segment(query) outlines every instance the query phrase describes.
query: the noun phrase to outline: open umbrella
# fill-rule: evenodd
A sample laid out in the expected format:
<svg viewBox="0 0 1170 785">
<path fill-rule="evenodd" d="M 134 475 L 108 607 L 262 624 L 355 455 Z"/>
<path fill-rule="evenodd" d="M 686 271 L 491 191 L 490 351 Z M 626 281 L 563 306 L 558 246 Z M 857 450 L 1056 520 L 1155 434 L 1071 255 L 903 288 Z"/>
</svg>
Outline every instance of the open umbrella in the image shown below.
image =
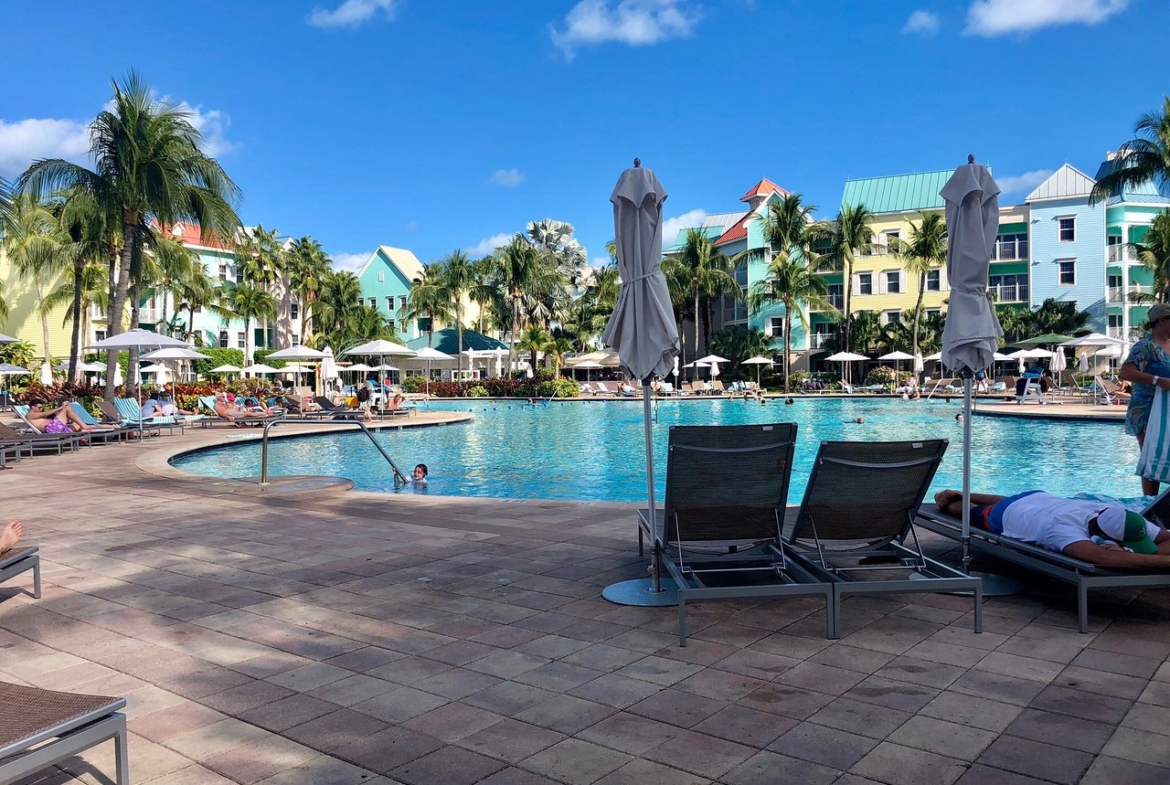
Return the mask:
<svg viewBox="0 0 1170 785">
<path fill-rule="evenodd" d="M 1090 333 L 1090 334 L 1061 342 L 1059 345 L 1065 347 L 1098 346 L 1128 345 L 1127 341 L 1119 338 L 1115 338 L 1099 333 Z"/>
<path fill-rule="evenodd" d="M 112 366 L 114 370 L 113 379 L 107 379 L 107 391 L 110 392 L 121 383 L 120 367 L 117 361 L 117 353 L 124 350 L 136 350 L 147 352 L 164 348 L 187 348 L 187 344 L 182 340 L 146 330 L 135 328 L 106 338 L 85 348 L 92 350 L 108 352 L 107 361 L 107 369 Z M 141 393 L 137 368 L 131 368 L 132 380 L 136 387 L 138 400 L 141 405 Z M 142 424 L 140 420 L 138 444 L 143 444 L 142 433 Z"/>
<path fill-rule="evenodd" d="M 913 361 L 916 356 L 899 350 L 895 350 L 884 355 L 879 356 L 877 360 L 885 360 L 897 362 L 899 365 L 896 369 L 896 371 L 900 371 L 900 362 L 908 360 Z"/>
<path fill-rule="evenodd" d="M 229 364 L 223 364 L 210 370 L 209 373 L 224 374 L 233 374 L 242 372 L 242 368 Z"/>
<path fill-rule="evenodd" d="M 262 363 L 254 363 L 244 367 L 242 371 L 249 374 L 265 374 L 276 373 L 278 369 Z"/>
<path fill-rule="evenodd" d="M 429 406 L 429 386 L 431 362 L 437 360 L 451 360 L 456 359 L 450 355 L 430 347 L 425 347 L 415 352 L 415 359 L 426 360 L 426 384 L 427 402 Z"/>
<path fill-rule="evenodd" d="M 652 435 L 651 385 L 654 378 L 669 375 L 681 348 L 666 278 L 661 271 L 662 231 L 662 214 L 666 191 L 651 170 L 641 168 L 639 160 L 635 159 L 634 166 L 621 174 L 610 197 L 614 209 L 615 241 L 621 284 L 616 304 L 601 340 L 619 353 L 622 372 L 642 383 L 648 507 L 647 520 L 651 527 L 657 526 Z M 653 546 L 652 580 L 627 581 L 609 586 L 602 593 L 606 599 L 626 605 L 668 605 L 677 601 L 677 591 L 663 591 L 657 548 Z"/>
<path fill-rule="evenodd" d="M 316 361 L 321 361 L 325 356 L 324 352 L 301 344 L 296 344 L 287 348 L 270 353 L 267 358 L 276 360 L 293 361 L 303 360 Z M 299 370 L 295 374 L 295 386 L 299 387 Z"/>
<path fill-rule="evenodd" d="M 0 344 L 4 344 L 13 343 L 19 340 L 19 339 L 0 333 Z"/>
<path fill-rule="evenodd" d="M 384 358 L 388 356 L 411 357 L 416 355 L 415 351 L 397 343 L 383 339 L 377 339 L 348 349 L 342 354 L 360 356 L 374 356 L 378 358 L 379 366 L 385 366 Z"/>
<path fill-rule="evenodd" d="M 1052 345 L 1059 344 L 1072 340 L 1071 336 L 1053 333 L 1047 333 L 1014 342 L 1014 345 L 1025 347 Z"/>
<path fill-rule="evenodd" d="M 755 356 L 741 362 L 744 365 L 757 365 L 757 387 L 759 386 L 760 380 L 760 366 L 767 365 L 774 365 L 774 361 L 768 357 L 760 356 Z"/>
<path fill-rule="evenodd" d="M 0 363 L 0 376 L 4 377 L 18 375 L 30 375 L 31 371 L 26 368 L 7 363 Z M 7 405 L 8 394 L 7 385 L 7 380 L 5 377 L 3 396 L 5 405 Z"/>
<path fill-rule="evenodd" d="M 987 289 L 989 265 L 999 225 L 998 195 L 1000 190 L 987 168 L 975 163 L 974 156 L 968 156 L 968 163 L 958 167 L 940 192 L 945 202 L 945 220 L 948 232 L 947 271 L 951 286 L 949 306 L 943 334 L 943 363 L 949 369 L 961 372 L 964 388 L 962 499 L 962 569 L 970 574 L 970 501 L 972 382 L 974 373 L 990 366 L 1002 332 Z"/>
<path fill-rule="evenodd" d="M 587 382 L 591 381 L 591 376 L 590 371 L 593 369 L 602 369 L 604 366 L 597 362 L 590 360 L 579 362 L 573 367 L 574 371 L 578 369 L 583 368 L 587 370 Z"/>
<path fill-rule="evenodd" d="M 867 356 L 849 352 L 839 352 L 824 359 L 830 362 L 842 362 L 842 379 L 847 379 L 847 363 L 869 360 Z"/>
</svg>

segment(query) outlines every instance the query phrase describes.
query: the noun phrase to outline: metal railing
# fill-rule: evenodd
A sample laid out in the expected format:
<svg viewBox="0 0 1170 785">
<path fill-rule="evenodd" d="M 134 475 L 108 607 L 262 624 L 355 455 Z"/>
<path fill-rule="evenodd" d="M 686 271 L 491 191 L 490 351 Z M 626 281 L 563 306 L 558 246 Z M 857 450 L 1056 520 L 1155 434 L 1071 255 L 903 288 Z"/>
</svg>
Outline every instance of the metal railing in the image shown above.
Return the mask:
<svg viewBox="0 0 1170 785">
<path fill-rule="evenodd" d="M 268 459 L 269 431 L 278 424 L 289 423 L 303 425 L 325 425 L 336 426 L 357 425 L 367 436 L 371 442 L 392 468 L 396 481 L 400 480 L 405 481 L 405 477 L 383 447 L 376 440 L 372 432 L 361 422 L 357 420 L 323 420 L 319 419 L 297 420 L 291 420 L 285 417 L 281 417 L 267 422 L 264 427 L 262 437 L 262 460 L 259 487 L 268 487 Z"/>
</svg>

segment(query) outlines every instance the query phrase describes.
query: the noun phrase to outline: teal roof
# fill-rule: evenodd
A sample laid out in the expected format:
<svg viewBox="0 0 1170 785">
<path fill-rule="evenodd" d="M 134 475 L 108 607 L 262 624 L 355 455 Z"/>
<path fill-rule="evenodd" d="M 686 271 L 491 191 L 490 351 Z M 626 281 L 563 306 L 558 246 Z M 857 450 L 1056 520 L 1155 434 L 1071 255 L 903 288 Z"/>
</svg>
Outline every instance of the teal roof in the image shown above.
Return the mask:
<svg viewBox="0 0 1170 785">
<path fill-rule="evenodd" d="M 929 172 L 852 180 L 847 179 L 841 205 L 865 205 L 871 213 L 883 213 L 943 208 L 944 202 L 939 193 L 955 170 L 950 169 Z"/>
<path fill-rule="evenodd" d="M 463 351 L 479 351 L 495 349 L 508 349 L 508 344 L 484 335 L 476 331 L 465 328 L 463 332 Z M 431 345 L 436 350 L 455 356 L 458 352 L 458 336 L 456 328 L 451 327 L 435 331 Z M 407 343 L 408 348 L 416 350 L 428 347 L 428 336 L 424 334 L 419 337 Z"/>
<path fill-rule="evenodd" d="M 1170 193 L 1164 193 L 1151 179 L 1142 183 L 1113 192 L 1107 203 L 1111 205 L 1130 202 L 1158 204 L 1170 204 Z M 1120 160 L 1115 158 L 1101 163 L 1095 177 L 1098 181 L 1117 170 Z"/>
</svg>

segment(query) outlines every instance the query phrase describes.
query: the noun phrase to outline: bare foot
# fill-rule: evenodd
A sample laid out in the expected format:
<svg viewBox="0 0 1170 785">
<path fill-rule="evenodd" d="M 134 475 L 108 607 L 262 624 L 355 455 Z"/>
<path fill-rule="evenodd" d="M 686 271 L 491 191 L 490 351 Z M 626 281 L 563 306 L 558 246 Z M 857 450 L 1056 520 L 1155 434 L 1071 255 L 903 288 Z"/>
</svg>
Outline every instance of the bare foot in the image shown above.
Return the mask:
<svg viewBox="0 0 1170 785">
<path fill-rule="evenodd" d="M 944 490 L 937 493 L 934 498 L 936 505 L 940 508 L 944 508 L 953 502 L 962 499 L 962 492 L 955 490 Z"/>
<path fill-rule="evenodd" d="M 21 522 L 16 520 L 11 520 L 0 532 L 0 554 L 14 547 L 21 537 L 23 532 L 23 528 Z"/>
</svg>

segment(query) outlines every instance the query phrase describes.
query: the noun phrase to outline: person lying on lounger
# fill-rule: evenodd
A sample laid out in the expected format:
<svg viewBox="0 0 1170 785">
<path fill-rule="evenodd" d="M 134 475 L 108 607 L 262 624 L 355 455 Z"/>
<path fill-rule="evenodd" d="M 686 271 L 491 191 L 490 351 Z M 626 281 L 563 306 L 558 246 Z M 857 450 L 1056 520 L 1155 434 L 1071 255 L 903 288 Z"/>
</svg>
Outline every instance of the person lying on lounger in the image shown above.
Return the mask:
<svg viewBox="0 0 1170 785">
<path fill-rule="evenodd" d="M 17 520 L 11 520 L 0 532 L 0 555 L 14 547 L 21 538 L 23 531 L 21 522 Z"/>
<path fill-rule="evenodd" d="M 81 431 L 88 431 L 99 430 L 94 426 L 86 424 L 73 410 L 68 402 L 59 407 L 52 409 L 44 409 L 42 401 L 32 401 L 26 417 L 29 423 L 40 432 L 48 434 L 63 434 Z"/>
<path fill-rule="evenodd" d="M 1008 497 L 974 493 L 970 495 L 971 525 L 1017 540 L 1037 545 L 1082 561 L 1107 567 L 1135 569 L 1170 568 L 1170 533 L 1119 503 L 1060 498 L 1041 491 L 1029 491 Z M 956 518 L 962 516 L 962 492 L 955 490 L 944 490 L 935 495 L 935 502 L 941 511 Z"/>
</svg>

